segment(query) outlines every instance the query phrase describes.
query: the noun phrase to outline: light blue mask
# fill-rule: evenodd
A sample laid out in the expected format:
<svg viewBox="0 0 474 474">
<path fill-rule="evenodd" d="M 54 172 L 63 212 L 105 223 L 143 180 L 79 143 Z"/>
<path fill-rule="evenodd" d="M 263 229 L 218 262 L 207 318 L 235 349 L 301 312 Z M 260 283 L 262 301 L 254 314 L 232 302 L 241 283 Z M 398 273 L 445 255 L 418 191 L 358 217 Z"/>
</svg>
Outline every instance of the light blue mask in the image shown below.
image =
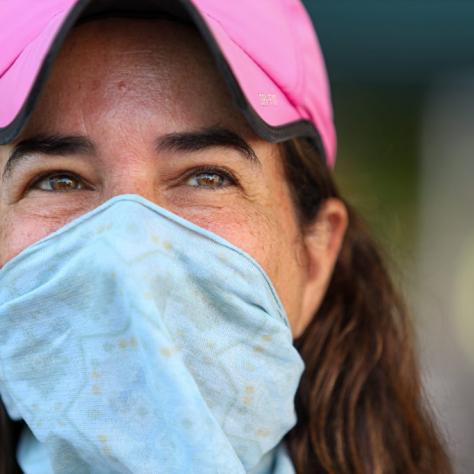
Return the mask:
<svg viewBox="0 0 474 474">
<path fill-rule="evenodd" d="M 295 424 L 294 397 L 304 365 L 293 345 L 286 314 L 266 274 L 251 257 L 221 238 L 137 196 L 123 195 L 112 199 L 23 251 L 0 270 L 0 392 L 10 417 L 25 420 L 29 428 L 23 432 L 18 451 L 19 463 L 27 474 L 131 473 L 135 474 L 240 473 L 295 473 L 281 439 Z"/>
</svg>

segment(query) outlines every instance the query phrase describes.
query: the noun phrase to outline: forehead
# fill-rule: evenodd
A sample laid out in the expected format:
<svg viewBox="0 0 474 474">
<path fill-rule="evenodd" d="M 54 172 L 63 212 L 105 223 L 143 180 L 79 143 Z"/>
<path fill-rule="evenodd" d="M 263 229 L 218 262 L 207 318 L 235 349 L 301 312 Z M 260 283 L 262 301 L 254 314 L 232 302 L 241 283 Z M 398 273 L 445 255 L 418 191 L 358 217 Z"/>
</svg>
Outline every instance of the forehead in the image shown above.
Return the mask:
<svg viewBox="0 0 474 474">
<path fill-rule="evenodd" d="M 131 119 L 134 114 L 142 118 L 148 114 L 159 125 L 172 125 L 184 121 L 187 126 L 197 126 L 221 124 L 249 130 L 233 102 L 206 46 L 195 29 L 188 25 L 169 20 L 157 19 L 151 20 L 137 19 L 110 18 L 85 22 L 74 29 L 65 43 L 55 63 L 28 128 L 71 126 L 87 118 L 98 120 L 113 113 L 119 116 L 124 111 Z"/>
</svg>

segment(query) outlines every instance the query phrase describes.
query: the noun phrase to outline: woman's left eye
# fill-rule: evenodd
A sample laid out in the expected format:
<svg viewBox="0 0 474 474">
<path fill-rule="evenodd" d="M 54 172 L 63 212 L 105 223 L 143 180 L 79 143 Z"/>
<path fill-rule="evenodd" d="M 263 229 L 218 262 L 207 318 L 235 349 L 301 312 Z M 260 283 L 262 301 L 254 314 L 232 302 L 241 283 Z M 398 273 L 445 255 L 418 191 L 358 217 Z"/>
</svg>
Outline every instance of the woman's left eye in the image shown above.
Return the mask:
<svg viewBox="0 0 474 474">
<path fill-rule="evenodd" d="M 206 170 L 208 171 L 202 171 L 195 173 L 186 180 L 186 184 L 189 186 L 214 190 L 229 186 L 235 184 L 235 180 L 227 173 L 220 171 Z"/>
</svg>

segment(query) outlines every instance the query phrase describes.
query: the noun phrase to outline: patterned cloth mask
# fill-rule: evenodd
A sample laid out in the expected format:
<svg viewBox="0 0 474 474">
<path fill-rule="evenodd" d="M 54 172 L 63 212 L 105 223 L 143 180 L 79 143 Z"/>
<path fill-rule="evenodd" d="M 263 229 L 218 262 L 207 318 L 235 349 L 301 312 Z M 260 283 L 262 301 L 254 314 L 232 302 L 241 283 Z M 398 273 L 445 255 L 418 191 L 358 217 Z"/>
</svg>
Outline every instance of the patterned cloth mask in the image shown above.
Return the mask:
<svg viewBox="0 0 474 474">
<path fill-rule="evenodd" d="M 136 474 L 233 473 L 286 474 L 295 472 L 281 439 L 295 423 L 294 397 L 304 365 L 293 345 L 286 314 L 267 276 L 252 258 L 223 239 L 133 194 L 115 197 L 23 251 L 0 270 L 0 394 L 12 419 L 24 419 L 28 427 L 22 433 L 17 455 L 23 471 L 28 474 L 132 473 Z"/>
</svg>

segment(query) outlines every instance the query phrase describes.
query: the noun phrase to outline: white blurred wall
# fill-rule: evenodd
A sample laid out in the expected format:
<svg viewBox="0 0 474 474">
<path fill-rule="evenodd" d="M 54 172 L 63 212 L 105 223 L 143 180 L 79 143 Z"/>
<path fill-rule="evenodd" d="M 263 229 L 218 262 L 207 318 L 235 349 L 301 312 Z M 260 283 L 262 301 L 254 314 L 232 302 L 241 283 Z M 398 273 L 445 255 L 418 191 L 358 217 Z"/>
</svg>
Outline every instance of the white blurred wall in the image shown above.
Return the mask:
<svg viewBox="0 0 474 474">
<path fill-rule="evenodd" d="M 416 283 L 411 290 L 411 296 L 419 322 L 419 339 L 425 371 L 426 385 L 448 439 L 458 474 L 474 474 L 474 72 L 470 74 L 454 76 L 440 80 L 432 87 L 427 97 L 423 115 L 421 149 L 422 162 L 421 177 L 420 233 Z"/>
</svg>

